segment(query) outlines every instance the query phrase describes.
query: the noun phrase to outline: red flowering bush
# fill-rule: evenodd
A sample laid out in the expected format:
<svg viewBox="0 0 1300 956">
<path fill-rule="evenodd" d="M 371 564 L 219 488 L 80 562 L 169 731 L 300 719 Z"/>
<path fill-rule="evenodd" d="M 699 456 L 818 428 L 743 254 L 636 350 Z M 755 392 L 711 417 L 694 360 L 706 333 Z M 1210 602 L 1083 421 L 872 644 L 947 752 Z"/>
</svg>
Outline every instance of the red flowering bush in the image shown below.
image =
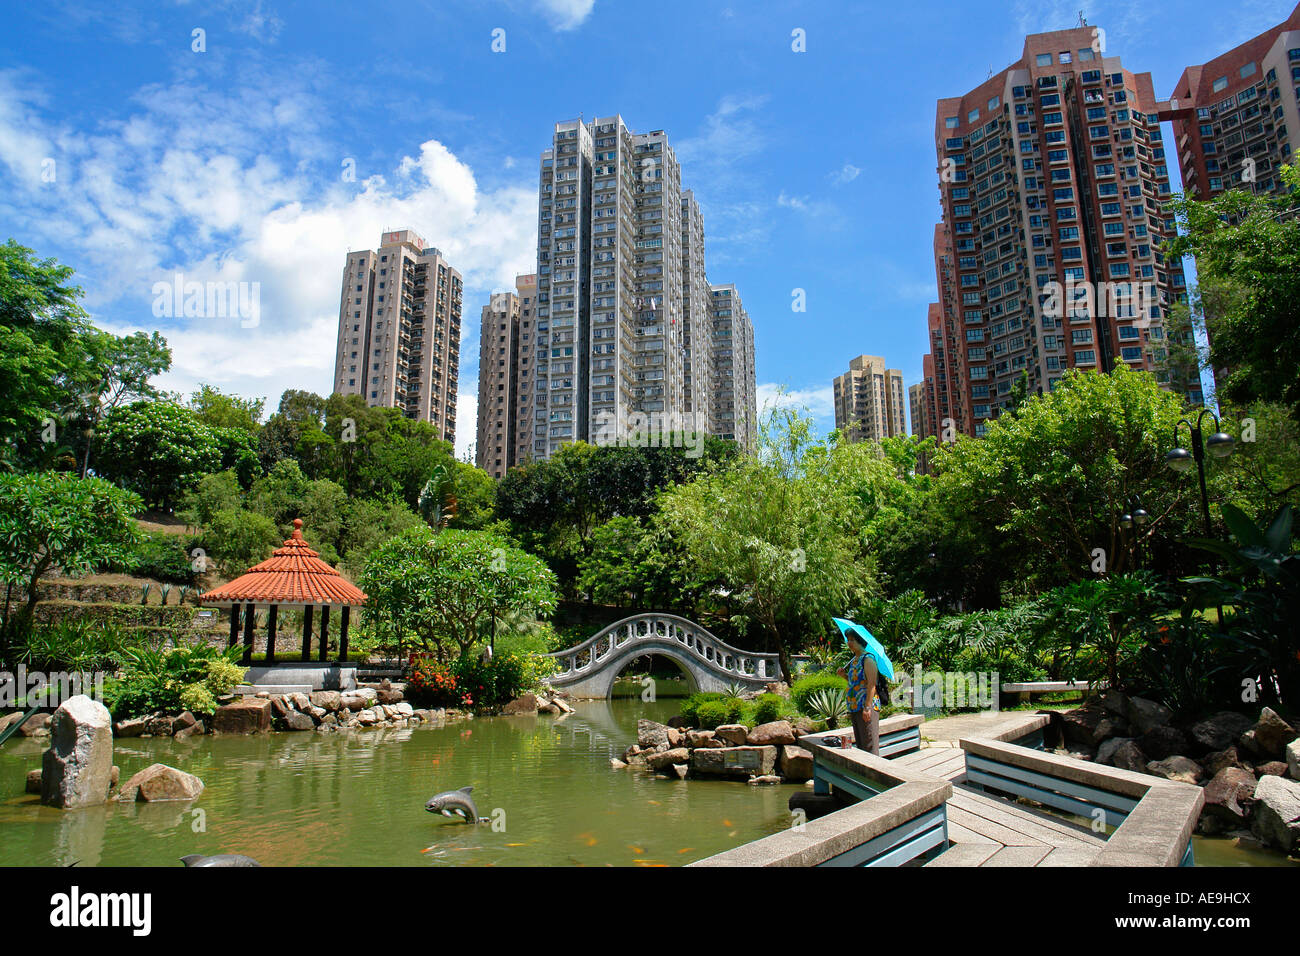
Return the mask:
<svg viewBox="0 0 1300 956">
<path fill-rule="evenodd" d="M 417 658 L 412 660 L 407 677 L 405 694 L 407 699 L 414 703 L 429 707 L 443 707 L 464 706 L 462 698 L 467 695 L 463 689 L 459 689 L 457 679 L 450 667 L 431 658 Z"/>
</svg>

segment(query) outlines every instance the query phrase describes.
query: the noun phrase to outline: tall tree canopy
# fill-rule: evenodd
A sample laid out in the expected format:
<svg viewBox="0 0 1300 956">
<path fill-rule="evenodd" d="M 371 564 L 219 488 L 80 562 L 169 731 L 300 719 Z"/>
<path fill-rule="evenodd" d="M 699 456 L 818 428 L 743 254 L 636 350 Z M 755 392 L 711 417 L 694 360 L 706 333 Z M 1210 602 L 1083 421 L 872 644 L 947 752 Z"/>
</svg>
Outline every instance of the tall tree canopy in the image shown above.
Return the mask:
<svg viewBox="0 0 1300 956">
<path fill-rule="evenodd" d="M 1208 334 L 1211 364 L 1218 372 L 1221 397 L 1233 403 L 1273 402 L 1285 404 L 1300 418 L 1300 170 L 1285 165 L 1280 173 L 1290 192 L 1282 197 L 1255 194 L 1246 190 L 1230 189 L 1206 203 L 1183 198 L 1174 203 L 1182 234 L 1171 245 L 1171 256 L 1191 254 L 1196 258 L 1199 287 L 1195 305 Z"/>
</svg>

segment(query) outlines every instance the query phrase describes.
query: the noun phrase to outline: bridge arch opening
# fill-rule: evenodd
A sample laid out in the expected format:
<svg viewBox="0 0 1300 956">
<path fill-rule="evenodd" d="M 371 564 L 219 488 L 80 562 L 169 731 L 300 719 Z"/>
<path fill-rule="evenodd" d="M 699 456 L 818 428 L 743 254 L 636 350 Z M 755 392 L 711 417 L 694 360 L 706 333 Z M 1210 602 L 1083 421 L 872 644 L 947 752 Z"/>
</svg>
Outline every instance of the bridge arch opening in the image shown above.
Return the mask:
<svg viewBox="0 0 1300 956">
<path fill-rule="evenodd" d="M 698 683 L 688 668 L 673 655 L 651 651 L 629 660 L 617 670 L 613 677 L 609 696 L 614 699 L 639 698 L 644 696 L 649 689 L 653 691 L 655 699 L 685 697 L 699 690 Z"/>
</svg>

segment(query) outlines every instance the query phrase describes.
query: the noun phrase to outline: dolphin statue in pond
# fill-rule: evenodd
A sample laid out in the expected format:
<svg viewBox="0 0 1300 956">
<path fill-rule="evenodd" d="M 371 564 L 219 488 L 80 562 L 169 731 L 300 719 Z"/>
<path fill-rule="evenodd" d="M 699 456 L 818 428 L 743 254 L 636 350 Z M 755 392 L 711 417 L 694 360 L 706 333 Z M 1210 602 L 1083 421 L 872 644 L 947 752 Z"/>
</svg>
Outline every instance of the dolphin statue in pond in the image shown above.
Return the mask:
<svg viewBox="0 0 1300 956">
<path fill-rule="evenodd" d="M 236 854 L 220 854 L 208 856 L 197 854 L 191 854 L 181 858 L 181 862 L 187 867 L 261 867 L 258 862 L 247 856 Z"/>
<path fill-rule="evenodd" d="M 455 790 L 447 791 L 436 794 L 426 803 L 425 808 L 428 812 L 441 814 L 445 816 L 459 816 L 471 824 L 490 822 L 488 818 L 479 816 L 477 808 L 471 796 L 472 785 Z"/>
</svg>

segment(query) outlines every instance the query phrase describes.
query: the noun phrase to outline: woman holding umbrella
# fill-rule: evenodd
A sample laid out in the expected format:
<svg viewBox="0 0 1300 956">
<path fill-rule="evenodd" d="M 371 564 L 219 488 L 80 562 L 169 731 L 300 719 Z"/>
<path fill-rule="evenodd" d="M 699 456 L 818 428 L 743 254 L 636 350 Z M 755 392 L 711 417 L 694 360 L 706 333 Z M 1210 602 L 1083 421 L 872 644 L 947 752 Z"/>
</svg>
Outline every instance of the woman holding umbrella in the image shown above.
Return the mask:
<svg viewBox="0 0 1300 956">
<path fill-rule="evenodd" d="M 846 631 L 847 642 L 853 656 L 847 668 L 839 668 L 838 673 L 848 681 L 847 705 L 857 748 L 879 756 L 878 726 L 880 703 L 877 691 L 878 669 L 874 658 L 868 651 L 865 639 L 854 628 Z"/>
</svg>

